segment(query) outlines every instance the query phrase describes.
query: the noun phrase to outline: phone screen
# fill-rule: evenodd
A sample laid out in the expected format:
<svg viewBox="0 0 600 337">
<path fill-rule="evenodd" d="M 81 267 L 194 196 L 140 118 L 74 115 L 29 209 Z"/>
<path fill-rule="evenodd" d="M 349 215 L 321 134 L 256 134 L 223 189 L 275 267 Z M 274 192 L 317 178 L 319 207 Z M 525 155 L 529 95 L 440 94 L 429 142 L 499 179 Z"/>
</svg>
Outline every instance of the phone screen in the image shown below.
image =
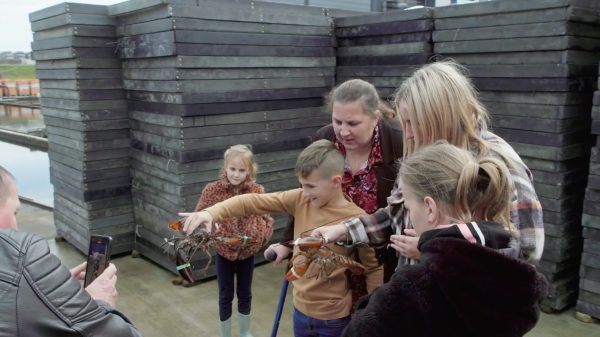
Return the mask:
<svg viewBox="0 0 600 337">
<path fill-rule="evenodd" d="M 110 259 L 110 247 L 113 239 L 109 236 L 93 235 L 90 240 L 89 250 L 88 254 L 84 287 L 86 287 L 96 279 L 104 270 L 109 265 Z"/>
</svg>

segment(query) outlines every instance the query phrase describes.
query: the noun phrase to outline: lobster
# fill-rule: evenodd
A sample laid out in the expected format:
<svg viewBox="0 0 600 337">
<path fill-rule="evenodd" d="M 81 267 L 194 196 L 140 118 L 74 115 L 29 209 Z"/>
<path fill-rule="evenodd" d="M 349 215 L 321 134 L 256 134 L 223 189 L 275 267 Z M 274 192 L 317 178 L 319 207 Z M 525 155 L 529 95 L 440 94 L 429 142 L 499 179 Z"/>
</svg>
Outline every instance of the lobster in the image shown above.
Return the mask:
<svg viewBox="0 0 600 337">
<path fill-rule="evenodd" d="M 362 274 L 366 268 L 362 265 L 349 257 L 336 253 L 330 248 L 326 246 L 328 242 L 327 238 L 304 237 L 294 240 L 291 244 L 298 247 L 300 252 L 292 257 L 289 262 L 289 270 L 285 276 L 286 280 L 291 281 L 297 280 L 303 277 L 328 277 L 337 267 L 348 267 L 353 274 Z M 318 267 L 315 271 L 308 274 L 306 273 L 312 265 L 312 268 Z"/>
<path fill-rule="evenodd" d="M 207 231 L 203 226 L 198 227 L 189 235 L 185 235 L 183 230 L 185 219 L 179 219 L 173 221 L 168 224 L 168 228 L 176 232 L 170 239 L 165 238 L 165 251 L 169 251 L 172 246 L 175 256 L 176 268 L 183 280 L 189 284 L 193 284 L 195 281 L 193 275 L 191 261 L 194 255 L 200 250 L 206 254 L 208 261 L 202 270 L 205 274 L 206 273 L 212 261 L 212 256 L 209 249 L 216 243 L 223 243 L 227 245 L 243 247 L 250 243 L 249 237 L 245 235 L 230 237 L 219 236 Z"/>
</svg>

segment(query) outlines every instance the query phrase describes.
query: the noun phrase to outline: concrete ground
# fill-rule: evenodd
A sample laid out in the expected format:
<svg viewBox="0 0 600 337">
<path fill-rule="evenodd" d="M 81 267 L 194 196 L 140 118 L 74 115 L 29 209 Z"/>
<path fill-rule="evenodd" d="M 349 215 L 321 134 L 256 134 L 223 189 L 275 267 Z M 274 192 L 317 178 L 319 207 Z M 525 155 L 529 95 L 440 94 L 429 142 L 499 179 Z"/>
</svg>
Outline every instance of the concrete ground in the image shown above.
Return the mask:
<svg viewBox="0 0 600 337">
<path fill-rule="evenodd" d="M 119 299 L 117 305 L 147 337 L 155 337 L 218 336 L 218 292 L 216 279 L 210 280 L 193 287 L 187 288 L 170 284 L 174 275 L 143 257 L 135 258 L 128 254 L 112 258 L 118 269 L 118 283 Z M 285 266 L 274 267 L 268 263 L 257 267 L 254 273 L 253 292 L 252 331 L 255 337 L 270 337 Z M 20 230 L 36 233 L 48 238 L 52 250 L 67 266 L 71 267 L 83 261 L 86 257 L 66 242 L 54 240 L 55 233 L 52 212 L 23 203 L 18 218 Z M 584 337 L 600 335 L 600 326 L 597 321 L 593 323 L 583 323 L 574 318 L 574 308 L 558 314 L 542 314 L 538 324 L 526 337 Z M 293 337 L 291 315 L 291 287 L 290 285 L 279 329 L 278 337 Z M 233 335 L 237 336 L 237 317 L 233 316 Z"/>
</svg>

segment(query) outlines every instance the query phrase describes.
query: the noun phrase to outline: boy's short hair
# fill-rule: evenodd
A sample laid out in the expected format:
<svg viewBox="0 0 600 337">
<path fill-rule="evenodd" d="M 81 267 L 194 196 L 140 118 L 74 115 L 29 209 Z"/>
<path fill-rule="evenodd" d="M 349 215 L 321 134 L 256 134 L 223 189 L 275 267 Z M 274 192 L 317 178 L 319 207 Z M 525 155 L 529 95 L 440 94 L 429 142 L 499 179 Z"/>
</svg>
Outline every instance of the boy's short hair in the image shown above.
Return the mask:
<svg viewBox="0 0 600 337">
<path fill-rule="evenodd" d="M 336 174 L 343 175 L 344 171 L 344 165 L 345 161 L 342 154 L 331 141 L 325 139 L 316 141 L 303 150 L 298 157 L 295 168 L 295 174 L 300 177 L 304 178 L 310 175 L 313 171 L 317 170 L 322 178 L 329 178 Z"/>
<path fill-rule="evenodd" d="M 2 206 L 6 200 L 8 198 L 10 189 L 15 183 L 15 179 L 13 175 L 7 170 L 4 167 L 0 166 L 0 206 Z"/>
</svg>

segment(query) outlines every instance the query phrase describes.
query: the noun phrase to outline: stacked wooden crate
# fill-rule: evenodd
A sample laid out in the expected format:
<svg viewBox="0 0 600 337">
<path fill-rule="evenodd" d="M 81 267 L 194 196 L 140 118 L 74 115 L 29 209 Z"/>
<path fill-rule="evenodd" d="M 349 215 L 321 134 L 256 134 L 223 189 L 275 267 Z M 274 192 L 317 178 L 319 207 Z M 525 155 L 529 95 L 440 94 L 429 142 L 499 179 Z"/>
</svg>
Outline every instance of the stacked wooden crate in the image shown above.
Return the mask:
<svg viewBox="0 0 600 337">
<path fill-rule="evenodd" d="M 433 46 L 431 40 L 433 28 L 432 8 L 424 8 L 406 11 L 394 11 L 334 19 L 337 50 L 336 85 L 349 79 L 360 78 L 373 84 L 378 90 L 382 97 L 388 98 L 401 83 L 407 77 L 417 68 L 426 63 L 431 58 Z"/>
<path fill-rule="evenodd" d="M 584 202 L 582 219 L 583 231 L 583 251 L 579 273 L 580 278 L 579 283 L 579 295 L 576 308 L 578 312 L 586 314 L 600 320 L 600 136 L 600 94 L 600 90 L 596 90 L 593 97 L 592 116 L 592 123 L 591 132 L 596 138 L 596 143 L 591 152 L 588 181 Z M 598 75 L 598 86 L 600 89 L 600 68 Z"/>
<path fill-rule="evenodd" d="M 87 254 L 90 234 L 104 234 L 113 236 L 113 254 L 133 250 L 134 220 L 130 189 L 129 158 L 130 144 L 128 116 L 122 86 L 120 62 L 115 55 L 115 19 L 108 16 L 108 8 L 104 6 L 69 3 L 64 3 L 29 14 L 34 37 L 32 44 L 33 55 L 36 61 L 36 75 L 40 79 L 41 95 L 41 108 L 48 134 L 51 181 L 54 186 L 54 211 L 57 234 Z"/>
<path fill-rule="evenodd" d="M 124 81 L 131 120 L 133 192 L 135 215 L 138 226 L 136 250 L 167 268 L 174 270 L 174 265 L 163 252 L 164 238 L 172 235 L 166 226 L 181 211 L 193 211 L 204 185 L 219 178 L 224 150 L 235 144 L 251 144 L 256 155 L 259 167 L 258 181 L 269 191 L 284 190 L 298 186 L 293 170 L 297 155 L 309 142 L 309 136 L 329 121 L 329 116 L 322 111 L 322 95 L 333 85 L 335 65 L 331 20 L 323 9 L 270 3 L 204 0 L 199 7 L 196 1 L 148 1 L 128 1 L 112 6 L 110 12 L 118 19 L 119 54 L 122 59 Z M 198 255 L 192 263 L 197 278 L 206 276 L 200 271 L 207 260 Z M 275 238 L 283 227 L 286 217 L 279 216 L 275 226 Z"/>
<path fill-rule="evenodd" d="M 561 310 L 573 304 L 577 297 L 578 269 L 581 252 L 581 213 L 587 174 L 587 164 L 590 146 L 589 135 L 591 94 L 596 87 L 596 77 L 600 46 L 599 12 L 600 2 L 587 0 L 557 0 L 531 1 L 505 0 L 470 5 L 443 7 L 435 10 L 434 51 L 444 57 L 450 57 L 467 66 L 484 102 L 491 114 L 493 130 L 510 143 L 521 156 L 532 171 L 536 190 L 544 211 L 545 242 L 543 255 L 538 267 L 550 282 L 550 292 L 543 304 L 544 310 Z"/>
</svg>

